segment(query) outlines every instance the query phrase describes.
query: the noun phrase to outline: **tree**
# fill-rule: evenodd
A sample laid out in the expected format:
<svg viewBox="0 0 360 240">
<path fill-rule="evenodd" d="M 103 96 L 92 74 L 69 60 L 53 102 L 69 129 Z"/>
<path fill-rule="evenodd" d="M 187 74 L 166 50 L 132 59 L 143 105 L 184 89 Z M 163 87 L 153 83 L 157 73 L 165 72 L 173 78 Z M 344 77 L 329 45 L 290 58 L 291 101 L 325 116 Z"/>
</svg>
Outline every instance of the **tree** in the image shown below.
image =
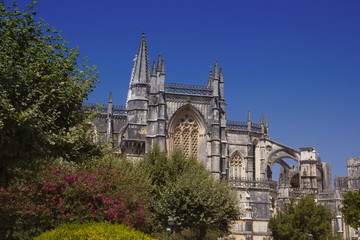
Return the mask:
<svg viewBox="0 0 360 240">
<path fill-rule="evenodd" d="M 341 211 L 344 217 L 345 222 L 351 226 L 352 228 L 356 229 L 360 227 L 360 191 L 358 190 L 354 192 L 350 191 L 346 193 L 343 197 L 342 203 L 343 207 L 342 206 Z"/>
<path fill-rule="evenodd" d="M 190 229 L 195 239 L 207 239 L 206 234 L 209 229 L 217 230 L 223 235 L 229 233 L 229 229 L 232 223 L 240 217 L 240 211 L 237 204 L 237 199 L 235 194 L 231 189 L 227 182 L 214 178 L 206 168 L 194 158 L 187 158 L 180 152 L 176 152 L 169 157 L 155 148 L 144 159 L 141 165 L 146 174 L 148 174 L 153 185 L 154 204 L 153 209 L 155 223 L 161 226 L 161 230 L 166 229 L 169 216 L 173 217 L 175 221 L 173 229 L 178 232 L 184 229 Z"/>
<path fill-rule="evenodd" d="M 268 226 L 272 233 L 274 240 L 302 240 L 308 239 L 308 235 L 312 234 L 314 239 L 323 240 L 334 239 L 332 232 L 332 221 L 334 217 L 331 211 L 324 206 L 317 204 L 312 196 L 307 196 L 301 198 L 297 204 L 293 198 L 289 204 L 285 204 L 284 211 L 271 218 Z"/>
<path fill-rule="evenodd" d="M 68 44 L 55 29 L 43 22 L 35 19 L 37 12 L 33 10 L 38 2 L 34 1 L 25 9 L 20 11 L 15 1 L 9 6 L 6 0 L 0 0 L 0 160 L 0 174 L 3 178 L 5 173 L 10 167 L 20 163 L 31 163 L 37 159 L 53 157 L 61 157 L 65 159 L 78 159 L 94 153 L 95 145 L 88 141 L 86 134 L 89 130 L 90 123 L 87 119 L 87 115 L 82 108 L 83 101 L 94 88 L 98 78 L 95 67 L 88 66 L 86 60 L 78 63 L 78 49 L 68 49 Z"/>
</svg>

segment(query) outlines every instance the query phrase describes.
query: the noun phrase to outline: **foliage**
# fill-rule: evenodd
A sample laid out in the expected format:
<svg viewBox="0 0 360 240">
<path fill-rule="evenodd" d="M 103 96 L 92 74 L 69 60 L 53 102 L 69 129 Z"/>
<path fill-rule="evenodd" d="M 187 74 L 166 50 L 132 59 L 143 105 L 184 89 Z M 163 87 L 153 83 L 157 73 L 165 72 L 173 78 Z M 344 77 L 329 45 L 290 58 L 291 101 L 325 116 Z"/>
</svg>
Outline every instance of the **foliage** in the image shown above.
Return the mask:
<svg viewBox="0 0 360 240">
<path fill-rule="evenodd" d="M 332 221 L 334 217 L 330 210 L 324 206 L 317 204 L 312 196 L 307 196 L 301 198 L 297 204 L 293 198 L 289 204 L 285 204 L 284 211 L 271 218 L 268 226 L 272 233 L 274 240 L 303 240 L 308 239 L 308 234 L 312 234 L 314 239 L 323 240 L 334 239 L 332 232 Z"/>
<path fill-rule="evenodd" d="M 0 221 L 2 225 L 0 232 L 0 238 L 28 239 L 45 231 L 53 228 L 62 223 L 92 221 L 109 221 L 115 223 L 122 223 L 143 231 L 147 231 L 150 214 L 148 208 L 151 203 L 148 189 L 144 184 L 143 178 L 125 173 L 127 169 L 114 168 L 110 169 L 105 164 L 102 168 L 92 167 L 84 167 L 77 169 L 64 163 L 60 164 L 50 163 L 36 172 L 20 169 L 16 172 L 14 182 L 7 187 L 0 187 Z"/>
<path fill-rule="evenodd" d="M 233 221 L 239 218 L 240 213 L 237 204 L 236 196 L 226 182 L 214 178 L 206 168 L 194 158 L 187 158 L 180 152 L 176 152 L 169 157 L 155 148 L 144 159 L 140 164 L 142 168 L 149 176 L 153 184 L 154 204 L 152 210 L 154 214 L 154 221 L 159 231 L 166 229 L 168 226 L 167 220 L 169 216 L 173 217 L 175 221 L 173 228 L 177 233 L 184 229 L 190 229 L 196 239 L 205 239 L 208 229 L 218 230 L 220 235 L 228 233 L 229 228 Z"/>
<path fill-rule="evenodd" d="M 69 239 L 78 240 L 104 240 L 108 239 L 119 240 L 155 240 L 145 234 L 127 226 L 118 224 L 112 224 L 108 222 L 104 222 L 100 223 L 90 222 L 92 223 L 78 224 L 65 224 L 60 226 L 53 230 L 45 232 L 39 236 L 34 238 L 34 240 L 46 240 L 50 239 L 55 240 Z"/>
<path fill-rule="evenodd" d="M 360 191 L 358 190 L 354 192 L 349 191 L 343 196 L 344 198 L 342 202 L 343 208 L 342 206 L 341 211 L 344 217 L 345 222 L 351 226 L 352 228 L 356 229 L 360 227 Z"/>
<path fill-rule="evenodd" d="M 88 140 L 87 134 L 90 130 L 90 122 L 87 118 L 87 114 L 82 109 L 82 103 L 93 90 L 98 79 L 95 67 L 88 66 L 86 59 L 79 64 L 77 60 L 79 54 L 77 49 L 68 49 L 68 44 L 55 29 L 43 22 L 35 19 L 37 12 L 33 10 L 36 5 L 34 0 L 25 10 L 20 10 L 15 1 L 8 7 L 9 1 L 0 0 L 0 160 L 0 173 L 3 177 L 6 170 L 15 164 L 21 163 L 26 164 L 33 163 L 34 160 L 52 156 L 75 160 L 85 158 L 90 155 L 98 154 L 99 149 Z"/>
<path fill-rule="evenodd" d="M 206 234 L 206 240 L 220 240 L 218 239 L 225 240 L 236 240 L 232 237 L 228 237 L 230 236 L 224 237 L 221 235 L 225 234 L 224 233 L 218 230 L 216 230 L 208 229 L 207 233 Z M 174 240 L 190 240 L 195 239 L 192 237 L 192 233 L 190 229 L 184 229 L 179 232 L 173 232 L 171 236 L 171 239 Z M 153 233 L 151 236 L 157 239 L 162 240 L 168 240 L 169 238 L 169 231 L 165 232 L 159 233 Z M 221 237 L 219 238 L 220 235 Z"/>
</svg>

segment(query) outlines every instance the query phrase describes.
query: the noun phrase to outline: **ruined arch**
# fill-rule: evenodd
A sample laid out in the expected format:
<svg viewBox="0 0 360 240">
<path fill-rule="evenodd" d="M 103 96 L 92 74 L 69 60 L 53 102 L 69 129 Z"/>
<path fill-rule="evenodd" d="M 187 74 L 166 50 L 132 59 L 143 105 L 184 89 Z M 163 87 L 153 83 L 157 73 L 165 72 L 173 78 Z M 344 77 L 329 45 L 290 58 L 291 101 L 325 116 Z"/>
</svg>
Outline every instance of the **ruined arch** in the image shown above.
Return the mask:
<svg viewBox="0 0 360 240">
<path fill-rule="evenodd" d="M 294 161 L 299 168 L 300 164 L 300 153 L 292 148 L 287 147 L 283 145 L 270 143 L 268 142 L 266 147 L 266 151 L 268 152 L 266 160 L 267 164 L 266 169 L 268 179 L 269 178 L 273 178 L 272 173 L 275 163 L 277 163 L 281 166 L 281 170 L 279 174 L 279 187 L 286 186 L 298 188 L 300 185 L 299 169 L 295 165 L 290 165 L 283 159 L 290 159 Z"/>
<path fill-rule="evenodd" d="M 294 160 L 299 166 L 300 164 L 299 160 L 300 158 L 299 153 L 296 151 L 292 149 L 288 148 L 280 148 L 269 153 L 267 159 L 268 164 L 272 170 L 272 168 L 276 162 L 277 163 L 285 164 L 287 165 L 286 167 L 290 166 L 281 159 L 285 158 L 288 158 Z"/>
<path fill-rule="evenodd" d="M 186 156 L 193 156 L 197 158 L 200 158 L 199 150 L 206 148 L 205 129 L 204 119 L 197 109 L 192 106 L 193 105 L 188 104 L 178 109 L 173 115 L 170 121 L 169 128 L 169 142 L 170 152 L 178 148 L 182 149 L 182 150 Z"/>
</svg>

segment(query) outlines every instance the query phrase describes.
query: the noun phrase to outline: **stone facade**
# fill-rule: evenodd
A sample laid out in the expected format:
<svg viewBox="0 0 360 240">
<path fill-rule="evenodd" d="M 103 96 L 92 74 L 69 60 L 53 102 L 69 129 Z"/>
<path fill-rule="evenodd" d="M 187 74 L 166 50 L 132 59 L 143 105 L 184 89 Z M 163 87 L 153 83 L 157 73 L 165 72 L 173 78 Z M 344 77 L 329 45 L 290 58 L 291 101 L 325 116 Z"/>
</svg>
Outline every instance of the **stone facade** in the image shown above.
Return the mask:
<svg viewBox="0 0 360 240">
<path fill-rule="evenodd" d="M 147 43 L 143 34 L 132 72 L 126 103 L 124 107 L 113 105 L 111 93 L 108 104 L 103 104 L 94 122 L 94 126 L 100 138 L 111 140 L 116 151 L 134 158 L 140 157 L 156 144 L 163 151 L 169 153 L 176 148 L 182 148 L 185 154 L 196 156 L 216 176 L 228 180 L 237 191 L 244 214 L 234 225 L 232 229 L 233 236 L 237 239 L 263 239 L 270 234 L 267 224 L 270 217 L 280 211 L 282 206 L 292 197 L 298 198 L 305 194 L 317 194 L 319 201 L 327 205 L 339 216 L 335 225 L 337 231 L 343 231 L 343 225 L 339 210 L 342 189 L 355 187 L 359 188 L 360 158 L 348 160 L 349 178 L 339 179 L 337 185 L 340 189 L 332 190 L 330 164 L 321 161 L 318 155 L 313 147 L 307 147 L 297 150 L 272 140 L 268 135 L 269 124 L 262 114 L 259 123 L 252 121 L 250 111 L 246 121 L 233 121 L 227 120 L 226 115 L 223 72 L 216 60 L 214 65 L 211 69 L 206 85 L 193 85 L 181 83 L 172 83 L 165 81 L 165 66 L 164 59 L 159 55 L 156 64 L 155 59 L 150 68 Z M 275 163 L 281 164 L 279 182 L 272 180 L 272 170 Z M 283 159 L 292 159 L 295 165 L 290 165 Z"/>
</svg>

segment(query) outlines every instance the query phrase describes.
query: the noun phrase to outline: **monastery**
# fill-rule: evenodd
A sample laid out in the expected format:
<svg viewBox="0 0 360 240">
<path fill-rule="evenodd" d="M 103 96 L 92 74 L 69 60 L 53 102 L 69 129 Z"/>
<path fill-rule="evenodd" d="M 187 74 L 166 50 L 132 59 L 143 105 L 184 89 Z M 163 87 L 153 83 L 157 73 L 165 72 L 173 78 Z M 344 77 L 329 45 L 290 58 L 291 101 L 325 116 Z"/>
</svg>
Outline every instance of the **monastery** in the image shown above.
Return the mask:
<svg viewBox="0 0 360 240">
<path fill-rule="evenodd" d="M 113 105 L 111 93 L 107 104 L 103 104 L 101 109 L 94 122 L 97 133 L 105 139 L 114 139 L 114 147 L 116 151 L 135 158 L 140 157 L 156 144 L 164 151 L 168 153 L 177 148 L 182 148 L 187 157 L 192 155 L 205 164 L 210 171 L 216 176 L 228 180 L 236 190 L 242 206 L 244 214 L 232 227 L 232 234 L 236 239 L 253 240 L 267 239 L 270 234 L 267 226 L 270 217 L 280 211 L 284 203 L 288 203 L 290 198 L 298 198 L 307 194 L 315 194 L 318 202 L 327 206 L 335 213 L 334 230 L 348 239 L 355 235 L 355 231 L 344 224 L 340 211 L 341 197 L 346 191 L 360 188 L 360 158 L 347 159 L 348 176 L 335 178 L 335 190 L 332 186 L 330 164 L 322 161 L 313 147 L 302 147 L 295 149 L 273 140 L 268 135 L 269 126 L 268 119 L 261 116 L 260 122 L 254 122 L 249 111 L 246 121 L 228 120 L 226 116 L 226 103 L 224 93 L 224 86 L 225 82 L 222 70 L 216 60 L 205 85 L 193 85 L 165 81 L 165 66 L 164 59 L 160 56 L 150 66 L 147 43 L 144 32 L 134 63 L 127 95 L 126 106 Z M 281 165 L 280 175 L 278 181 L 273 180 L 272 171 L 275 162 Z M 293 165 L 289 165 L 284 159 L 293 159 Z"/>
</svg>

